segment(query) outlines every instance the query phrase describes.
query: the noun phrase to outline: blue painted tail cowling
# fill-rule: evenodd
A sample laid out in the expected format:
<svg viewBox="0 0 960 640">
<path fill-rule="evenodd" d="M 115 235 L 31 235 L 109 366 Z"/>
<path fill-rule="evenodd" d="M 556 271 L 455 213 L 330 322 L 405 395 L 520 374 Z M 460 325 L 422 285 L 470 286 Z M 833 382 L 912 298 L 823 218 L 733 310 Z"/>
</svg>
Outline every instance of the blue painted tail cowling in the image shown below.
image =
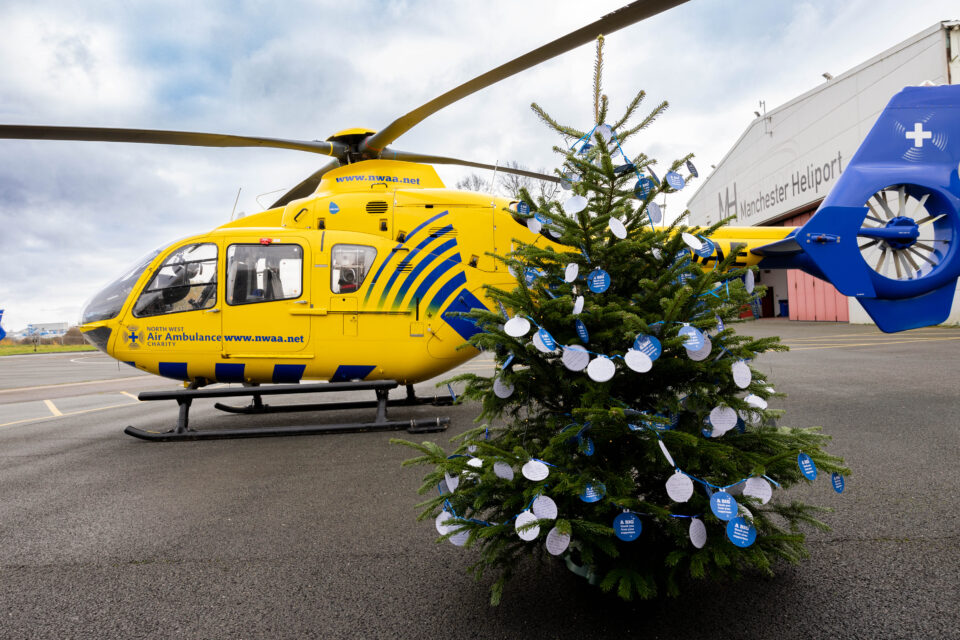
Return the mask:
<svg viewBox="0 0 960 640">
<path fill-rule="evenodd" d="M 6 333 L 3 329 L 1 324 L 0 327 L 0 340 L 4 339 L 6 335 Z M 0 322 L 2 322 L 3 311 L 5 310 L 1 309 L 0 310 Z"/>
<path fill-rule="evenodd" d="M 802 269 L 830 281 L 843 294 L 856 297 L 881 329 L 890 332 L 938 324 L 948 318 L 960 269 L 960 173 L 960 85 L 906 88 L 892 98 L 834 187 L 809 222 L 790 239 L 757 250 L 778 265 Z"/>
</svg>

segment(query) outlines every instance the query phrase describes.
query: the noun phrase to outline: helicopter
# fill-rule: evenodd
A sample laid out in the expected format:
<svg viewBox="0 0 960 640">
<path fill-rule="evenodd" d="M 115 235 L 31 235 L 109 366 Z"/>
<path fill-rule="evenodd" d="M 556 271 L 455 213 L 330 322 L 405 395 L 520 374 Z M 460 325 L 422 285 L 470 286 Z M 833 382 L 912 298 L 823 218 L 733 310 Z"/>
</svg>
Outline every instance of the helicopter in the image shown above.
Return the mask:
<svg viewBox="0 0 960 640">
<path fill-rule="evenodd" d="M 309 433 L 376 428 L 443 429 L 442 419 L 423 423 L 386 420 L 387 391 L 401 384 L 407 386 L 407 404 L 417 404 L 411 385 L 449 371 L 480 353 L 463 343 L 480 330 L 462 315 L 476 308 L 492 308 L 484 287 L 513 287 L 517 278 L 490 254 L 507 254 L 515 241 L 564 249 L 545 231 L 528 225 L 512 199 L 446 188 L 431 164 L 452 164 L 492 170 L 494 166 L 462 159 L 394 149 L 390 145 L 428 116 L 473 93 L 571 49 L 683 3 L 687 0 L 639 0 L 466 82 L 403 115 L 380 130 L 350 128 L 318 141 L 157 130 L 0 124 L 0 138 L 120 142 L 218 147 L 269 147 L 321 154 L 332 159 L 275 201 L 268 209 L 158 248 L 92 297 L 83 310 L 80 329 L 86 340 L 111 357 L 143 371 L 185 382 L 184 390 L 141 393 L 141 400 L 177 400 L 181 414 L 173 431 L 160 434 L 127 427 L 127 433 L 141 438 L 169 440 L 303 433 L 304 429 L 252 428 L 203 433 L 189 428 L 188 417 L 192 399 L 248 395 L 254 399 L 249 407 L 216 406 L 237 413 L 353 407 L 364 403 L 269 408 L 261 396 L 368 388 L 377 392 L 377 418 L 372 422 L 316 427 Z M 899 331 L 942 322 L 949 313 L 960 263 L 954 240 L 960 221 L 960 148 L 950 141 L 960 139 L 960 87 L 909 87 L 893 97 L 819 210 L 803 227 L 722 227 L 711 236 L 710 251 L 693 257 L 707 265 L 735 253 L 737 266 L 801 270 L 831 282 L 845 295 L 856 296 L 883 331 Z M 560 183 L 560 176 L 498 166 L 499 171 Z M 242 383 L 240 388 L 205 388 L 214 383 Z"/>
</svg>

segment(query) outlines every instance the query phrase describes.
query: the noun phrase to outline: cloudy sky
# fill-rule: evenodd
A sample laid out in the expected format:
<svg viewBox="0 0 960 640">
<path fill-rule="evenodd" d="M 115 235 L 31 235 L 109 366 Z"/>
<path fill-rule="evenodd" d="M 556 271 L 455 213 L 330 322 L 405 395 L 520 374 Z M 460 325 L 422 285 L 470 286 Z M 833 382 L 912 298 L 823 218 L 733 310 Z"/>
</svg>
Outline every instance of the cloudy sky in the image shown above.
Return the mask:
<svg viewBox="0 0 960 640">
<path fill-rule="evenodd" d="M 359 126 L 376 129 L 460 83 L 596 19 L 623 4 L 625 0 L 497 0 L 480 2 L 380 0 L 246 1 L 81 2 L 15 1 L 0 4 L 0 122 L 187 130 L 300 139 L 324 139 L 338 130 Z M 228 220 L 239 188 L 239 211 L 254 213 L 273 200 L 267 193 L 290 187 L 315 170 L 325 158 L 291 151 L 0 140 L 0 302 L 8 332 L 36 322 L 75 321 L 85 300 L 144 253 L 181 237 L 206 231 Z M 692 151 L 701 170 L 716 164 L 749 124 L 760 99 L 771 109 L 822 82 L 821 72 L 840 73 L 942 19 L 960 19 L 956 0 L 928 0 L 910 5 L 891 0 L 808 1 L 696 0 L 612 35 L 607 39 L 605 89 L 616 113 L 642 87 L 652 103 L 670 100 L 670 111 L 627 152 L 645 152 L 663 162 Z M 435 115 L 398 140 L 394 147 L 491 163 L 515 160 L 534 168 L 552 168 L 557 162 L 550 148 L 558 142 L 528 109 L 535 100 L 563 123 L 590 128 L 593 49 L 587 45 L 476 94 Z M 439 166 L 440 176 L 451 186 L 469 171 Z M 675 196 L 675 209 L 682 207 L 694 188 Z"/>
</svg>

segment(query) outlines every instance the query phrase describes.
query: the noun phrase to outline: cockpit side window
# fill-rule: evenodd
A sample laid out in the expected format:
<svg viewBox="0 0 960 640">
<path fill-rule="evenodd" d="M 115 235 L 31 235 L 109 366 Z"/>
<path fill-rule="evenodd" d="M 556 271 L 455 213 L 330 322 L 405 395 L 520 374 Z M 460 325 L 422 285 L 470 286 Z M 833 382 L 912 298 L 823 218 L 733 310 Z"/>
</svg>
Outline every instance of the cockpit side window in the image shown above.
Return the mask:
<svg viewBox="0 0 960 640">
<path fill-rule="evenodd" d="M 229 246 L 227 253 L 226 298 L 228 304 L 235 305 L 266 302 L 300 298 L 303 290 L 303 248 L 296 244 L 235 244 Z"/>
<path fill-rule="evenodd" d="M 359 245 L 338 244 L 332 248 L 331 291 L 335 293 L 351 293 L 356 291 L 361 287 L 370 268 L 373 264 L 377 253 L 374 247 Z"/>
<path fill-rule="evenodd" d="M 211 308 L 217 303 L 217 245 L 209 243 L 187 245 L 176 250 L 167 258 L 140 295 L 133 309 L 133 316 L 144 317 Z"/>
</svg>

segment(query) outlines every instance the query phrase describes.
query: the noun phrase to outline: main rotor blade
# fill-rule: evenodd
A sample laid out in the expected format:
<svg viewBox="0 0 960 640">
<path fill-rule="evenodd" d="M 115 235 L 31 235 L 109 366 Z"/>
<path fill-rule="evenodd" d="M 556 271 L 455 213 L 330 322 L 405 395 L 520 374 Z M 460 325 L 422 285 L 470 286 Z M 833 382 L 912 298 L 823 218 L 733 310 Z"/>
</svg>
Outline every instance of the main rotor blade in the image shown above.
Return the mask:
<svg viewBox="0 0 960 640">
<path fill-rule="evenodd" d="M 447 92 L 402 116 L 364 141 L 361 150 L 379 153 L 403 134 L 429 116 L 447 106 L 477 91 L 593 40 L 598 36 L 609 34 L 683 3 L 688 0 L 639 0 L 608 14 L 590 24 L 491 70 Z"/>
<path fill-rule="evenodd" d="M 338 142 L 314 141 L 307 141 L 194 132 L 134 129 L 31 125 L 0 125 L 0 138 L 38 140 L 99 141 L 213 147 L 263 147 L 296 150 L 334 156 L 342 158 L 346 151 L 346 145 Z"/>
<path fill-rule="evenodd" d="M 444 164 L 457 165 L 498 171 L 556 183 L 560 183 L 560 177 L 516 168 L 479 163 L 455 158 L 407 152 L 390 149 L 385 149 L 381 154 L 382 159 L 396 160 L 412 162 L 419 162 L 433 164 Z"/>
<path fill-rule="evenodd" d="M 337 159 L 333 159 L 287 192 L 270 206 L 271 209 L 283 206 L 294 200 L 308 196 L 314 193 L 324 174 L 339 167 L 340 163 Z"/>
</svg>

